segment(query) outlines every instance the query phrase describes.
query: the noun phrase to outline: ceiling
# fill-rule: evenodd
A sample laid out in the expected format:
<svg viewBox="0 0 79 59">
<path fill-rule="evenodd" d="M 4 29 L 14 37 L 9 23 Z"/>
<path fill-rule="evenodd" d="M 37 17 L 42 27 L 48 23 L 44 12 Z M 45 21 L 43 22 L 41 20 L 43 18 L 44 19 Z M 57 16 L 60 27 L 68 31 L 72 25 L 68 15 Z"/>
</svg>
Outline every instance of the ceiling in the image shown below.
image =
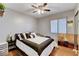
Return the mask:
<svg viewBox="0 0 79 59">
<path fill-rule="evenodd" d="M 45 14 L 32 13 L 33 11 L 33 7 L 30 6 L 34 3 L 8 3 L 6 4 L 7 8 L 9 8 L 22 13 L 26 14 L 30 16 L 32 16 L 36 18 L 44 17 L 49 15 L 62 12 L 70 10 L 75 9 L 75 8 L 77 4 L 75 3 L 48 3 L 48 8 L 52 11 L 48 12 L 44 13 Z"/>
</svg>

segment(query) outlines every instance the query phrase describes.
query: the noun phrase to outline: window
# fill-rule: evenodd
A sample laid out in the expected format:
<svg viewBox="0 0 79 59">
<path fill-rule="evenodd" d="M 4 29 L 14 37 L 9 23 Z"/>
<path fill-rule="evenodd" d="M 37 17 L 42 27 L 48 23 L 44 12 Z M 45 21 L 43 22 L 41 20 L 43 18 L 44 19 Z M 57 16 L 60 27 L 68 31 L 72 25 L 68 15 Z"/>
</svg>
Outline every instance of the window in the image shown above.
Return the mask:
<svg viewBox="0 0 79 59">
<path fill-rule="evenodd" d="M 66 33 L 66 18 L 62 18 L 62 19 L 55 20 L 51 20 L 51 32 L 54 33 Z"/>
<path fill-rule="evenodd" d="M 51 32 L 53 33 L 57 33 L 57 20 L 52 20 L 51 23 Z"/>
<path fill-rule="evenodd" d="M 59 33 L 66 33 L 66 18 L 62 18 L 64 19 L 59 19 L 58 22 L 59 22 L 58 25 L 59 29 L 58 30 Z"/>
</svg>

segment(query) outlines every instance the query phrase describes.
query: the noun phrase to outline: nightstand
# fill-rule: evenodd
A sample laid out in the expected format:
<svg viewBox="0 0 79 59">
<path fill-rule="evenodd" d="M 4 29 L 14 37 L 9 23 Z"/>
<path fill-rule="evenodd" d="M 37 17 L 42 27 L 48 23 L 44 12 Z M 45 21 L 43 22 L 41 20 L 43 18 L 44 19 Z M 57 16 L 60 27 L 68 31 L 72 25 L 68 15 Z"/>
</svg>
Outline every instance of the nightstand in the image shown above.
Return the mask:
<svg viewBox="0 0 79 59">
<path fill-rule="evenodd" d="M 8 54 L 8 43 L 6 42 L 2 42 L 4 43 L 0 43 L 0 56 L 7 56 Z"/>
<path fill-rule="evenodd" d="M 16 49 L 15 41 L 10 41 L 12 42 L 8 42 L 8 47 L 9 51 L 15 49 Z"/>
</svg>

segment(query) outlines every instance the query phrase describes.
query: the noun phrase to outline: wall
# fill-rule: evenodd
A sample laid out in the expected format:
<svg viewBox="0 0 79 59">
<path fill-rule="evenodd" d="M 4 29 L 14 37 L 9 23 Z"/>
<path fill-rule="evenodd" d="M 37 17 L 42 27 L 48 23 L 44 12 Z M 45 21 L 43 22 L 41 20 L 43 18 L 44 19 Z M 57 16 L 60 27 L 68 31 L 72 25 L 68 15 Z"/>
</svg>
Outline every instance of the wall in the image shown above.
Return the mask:
<svg viewBox="0 0 79 59">
<path fill-rule="evenodd" d="M 57 35 L 57 34 L 49 32 L 51 31 L 50 25 L 50 21 L 55 19 L 64 18 L 62 17 L 67 17 L 67 20 L 74 20 L 74 10 L 69 10 L 71 11 L 68 11 L 56 14 L 51 15 L 47 17 L 42 18 L 38 20 L 38 32 L 44 35 L 49 35 L 57 41 L 58 40 Z M 69 27 L 67 31 L 69 32 L 67 33 L 72 33 L 70 34 L 74 33 L 74 27 L 70 28 Z"/>
<path fill-rule="evenodd" d="M 73 18 L 74 15 L 73 10 L 68 11 L 56 14 L 52 15 L 42 18 L 41 18 L 37 20 L 35 18 L 22 14 L 12 10 L 7 9 L 9 10 L 6 10 L 5 15 L 2 17 L 0 17 L 0 42 L 5 41 L 7 36 L 7 35 L 11 33 L 11 34 L 16 33 L 23 32 L 27 32 L 34 31 L 40 33 L 44 35 L 47 35 L 52 37 L 57 41 L 58 40 L 57 35 L 58 34 L 52 33 L 50 31 L 50 21 L 54 19 L 58 19 L 63 17 L 67 17 L 67 21 L 68 20 L 74 19 Z M 73 28 L 68 28 L 68 32 L 71 33 L 73 33 L 74 29 L 73 31 Z"/>
<path fill-rule="evenodd" d="M 74 34 L 75 32 L 75 36 L 74 40 L 76 44 L 74 45 L 78 44 L 79 46 L 79 4 L 77 4 L 77 6 L 75 8 L 74 13 L 76 14 L 78 10 L 78 15 L 75 16 L 75 24 L 76 22 L 75 26 L 75 30 Z"/>
<path fill-rule="evenodd" d="M 78 22 L 78 31 L 77 35 L 78 33 L 77 42 L 79 46 L 79 3 L 76 10 L 78 11 L 77 22 L 78 20 L 77 24 Z M 79 50 L 79 47 L 78 48 Z"/>
<path fill-rule="evenodd" d="M 8 9 L 7 9 L 3 17 L 0 17 L 0 42 L 5 41 L 8 34 L 18 33 L 21 32 L 25 32 L 36 31 L 36 23 L 37 25 L 36 21 L 37 23 L 36 19 L 35 19 L 32 17 L 22 14 L 12 10 Z"/>
</svg>

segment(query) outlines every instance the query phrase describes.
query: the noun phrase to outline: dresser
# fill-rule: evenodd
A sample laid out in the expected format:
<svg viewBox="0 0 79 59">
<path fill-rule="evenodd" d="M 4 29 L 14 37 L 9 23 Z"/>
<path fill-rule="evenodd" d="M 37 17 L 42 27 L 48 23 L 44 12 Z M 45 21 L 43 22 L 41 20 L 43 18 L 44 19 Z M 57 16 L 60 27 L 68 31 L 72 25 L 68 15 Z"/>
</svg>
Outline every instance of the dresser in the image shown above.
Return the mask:
<svg viewBox="0 0 79 59">
<path fill-rule="evenodd" d="M 0 42 L 0 56 L 7 56 L 8 54 L 8 43 L 6 42 Z"/>
</svg>

